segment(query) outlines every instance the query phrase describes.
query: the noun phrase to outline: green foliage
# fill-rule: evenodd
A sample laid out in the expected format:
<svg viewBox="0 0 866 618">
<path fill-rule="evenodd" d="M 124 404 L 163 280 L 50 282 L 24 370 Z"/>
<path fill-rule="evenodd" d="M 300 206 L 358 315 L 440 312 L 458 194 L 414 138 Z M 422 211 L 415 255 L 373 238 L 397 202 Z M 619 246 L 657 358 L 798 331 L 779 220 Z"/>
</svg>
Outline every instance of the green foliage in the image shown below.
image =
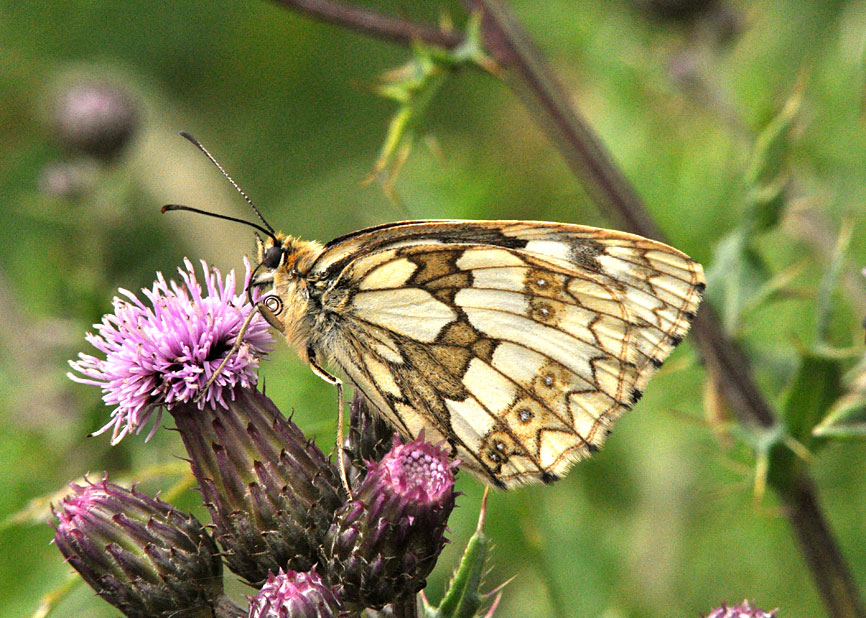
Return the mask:
<svg viewBox="0 0 866 618">
<path fill-rule="evenodd" d="M 480 592 L 483 576 L 487 567 L 486 562 L 489 556 L 490 540 L 483 530 L 483 520 L 486 501 L 486 496 L 482 504 L 482 508 L 477 527 L 466 546 L 457 569 L 439 606 L 435 608 L 424 599 L 424 614 L 426 618 L 473 618 L 479 615 L 478 611 L 484 601 L 485 595 Z"/>
<path fill-rule="evenodd" d="M 480 31 L 480 19 L 476 14 L 468 19 L 465 42 L 453 50 L 446 50 L 417 43 L 413 45 L 411 59 L 400 67 L 384 73 L 375 87 L 375 92 L 381 96 L 397 102 L 399 106 L 392 118 L 378 157 L 368 178 L 380 182 L 387 195 L 395 202 L 394 183 L 401 168 L 411 151 L 417 127 L 421 124 L 434 98 L 446 83 L 447 76 L 456 69 L 469 66 L 490 67 L 491 62 L 483 52 Z"/>
<path fill-rule="evenodd" d="M 157 269 L 171 277 L 183 255 L 236 269 L 254 242 L 234 226 L 188 216 L 160 217 L 160 205 L 177 202 L 248 218 L 247 207 L 176 131 L 189 130 L 202 140 L 255 200 L 271 223 L 287 232 L 324 241 L 369 225 L 405 218 L 521 218 L 607 225 L 520 104 L 498 81 L 480 70 L 457 71 L 430 50 L 409 51 L 312 21 L 265 2 L 157 3 L 135 2 L 1 3 L 0 8 L 0 196 L 0 319 L 0 519 L 0 618 L 32 614 L 43 597 L 68 582 L 66 568 L 30 500 L 57 491 L 86 472 L 135 479 L 182 453 L 174 432 L 159 431 L 147 446 L 139 435 L 110 448 L 106 436 L 84 438 L 107 421 L 108 411 L 94 391 L 66 380 L 67 360 L 86 348 L 82 334 L 107 311 L 116 289 L 149 286 Z M 863 290 L 866 130 L 862 121 L 866 8 L 854 1 L 790 0 L 724 4 L 741 17 L 742 33 L 720 46 L 711 20 L 679 25 L 647 18 L 628 2 L 553 0 L 511 3 L 516 12 L 673 243 L 708 267 L 708 295 L 752 359 L 755 377 L 785 423 L 768 435 L 741 427 L 748 448 L 721 449 L 700 420 L 703 375 L 686 343 L 651 383 L 637 408 L 618 423 L 604 449 L 557 484 L 491 495 L 484 534 L 497 545 L 488 582 L 512 581 L 496 615 L 662 617 L 704 614 L 721 599 L 753 598 L 762 607 L 782 606 L 784 616 L 821 616 L 823 610 L 786 522 L 752 506 L 749 485 L 756 453 L 772 484 L 783 485 L 798 466 L 809 466 L 822 490 L 821 499 L 855 574 L 866 574 L 866 535 L 861 524 L 866 490 L 866 444 L 866 404 L 863 355 Z M 85 165 L 55 140 L 49 119 L 54 86 L 72 73 L 108 80 L 130 92 L 142 113 L 139 132 L 116 161 Z M 334 439 L 333 392 L 282 346 L 263 370 L 268 392 L 303 428 L 319 428 L 319 445 L 328 451 Z M 429 582 L 428 594 L 443 590 L 474 530 L 481 486 L 467 476 L 459 481 L 465 494 L 449 523 L 452 541 Z M 462 17 L 460 3 L 372 0 L 358 3 L 435 24 L 442 9 Z M 113 612 L 80 585 L 54 607 L 53 616 L 111 616 Z M 392 189 L 400 198 L 396 207 L 377 186 L 363 185 L 379 151 L 403 165 Z M 355 86 L 406 63 L 396 117 L 391 102 Z M 54 164 L 72 164 L 74 194 L 46 191 L 46 171 Z M 428 129 L 438 138 L 441 153 L 402 147 Z M 169 489 L 176 479 L 169 473 L 146 478 L 143 490 Z M 188 511 L 196 500 L 192 490 L 170 497 Z M 238 584 L 232 591 L 237 599 L 250 592 Z"/>
<path fill-rule="evenodd" d="M 717 243 L 711 265 L 707 270 L 708 294 L 712 302 L 720 308 L 726 330 L 732 333 L 737 332 L 747 310 L 756 309 L 756 302 L 766 303 L 773 300 L 772 272 L 761 253 L 755 248 L 756 238 L 778 226 L 782 210 L 787 202 L 786 187 L 789 174 L 785 168 L 790 142 L 790 135 L 800 107 L 801 94 L 797 93 L 788 101 L 779 114 L 772 119 L 756 138 L 743 179 L 743 210 L 739 221 L 732 230 L 723 235 Z"/>
<path fill-rule="evenodd" d="M 781 110 L 756 137 L 744 176 L 744 207 L 741 220 L 716 246 L 713 261 L 707 275 L 711 298 L 721 307 L 725 328 L 732 333 L 740 333 L 750 312 L 764 305 L 772 307 L 785 287 L 774 283 L 778 279 L 758 248 L 758 238 L 777 228 L 788 201 L 790 175 L 787 164 L 792 146 L 791 139 L 803 101 L 801 85 Z M 766 474 L 769 484 L 783 491 L 788 487 L 800 465 L 810 462 L 819 437 L 828 438 L 838 433 L 826 427 L 833 421 L 822 420 L 830 414 L 847 417 L 850 413 L 830 412 L 844 394 L 842 380 L 845 356 L 832 353 L 828 330 L 834 306 L 832 299 L 842 271 L 851 231 L 845 226 L 832 252 L 814 296 L 816 300 L 814 311 L 817 326 L 814 341 L 795 347 L 797 367 L 779 408 L 779 426 L 767 431 L 755 429 L 756 435 L 746 438 L 757 454 L 758 487 L 763 485 L 762 475 Z M 821 431 L 815 429 L 820 423 L 825 427 Z"/>
</svg>

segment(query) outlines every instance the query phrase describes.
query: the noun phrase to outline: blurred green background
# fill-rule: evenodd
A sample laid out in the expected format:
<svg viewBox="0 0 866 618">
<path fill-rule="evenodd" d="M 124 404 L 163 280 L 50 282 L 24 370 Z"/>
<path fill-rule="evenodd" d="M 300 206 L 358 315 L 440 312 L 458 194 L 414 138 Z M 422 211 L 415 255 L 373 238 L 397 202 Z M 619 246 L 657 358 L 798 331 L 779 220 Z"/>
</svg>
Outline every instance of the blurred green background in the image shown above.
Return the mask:
<svg viewBox="0 0 866 618">
<path fill-rule="evenodd" d="M 68 570 L 53 545 L 44 504 L 27 505 L 86 473 L 118 480 L 141 478 L 148 493 L 175 486 L 182 448 L 177 434 L 161 429 L 148 445 L 137 435 L 112 448 L 106 436 L 84 438 L 109 418 L 96 389 L 71 383 L 65 361 L 88 349 L 83 333 L 106 312 L 117 287 L 137 290 L 152 283 L 156 270 L 172 275 L 184 256 L 236 269 L 253 246 L 252 235 L 237 226 L 187 214 L 159 215 L 159 206 L 173 201 L 247 218 L 244 202 L 197 150 L 176 134 L 187 129 L 206 144 L 279 230 L 322 241 L 373 224 L 408 218 L 521 218 L 610 225 L 587 198 L 554 149 L 507 87 L 473 69 L 453 74 L 434 102 L 422 128 L 437 147 L 417 143 L 395 185 L 396 205 L 377 184 L 360 184 L 372 167 L 395 105 L 370 91 L 377 76 L 410 58 L 405 49 L 305 19 L 266 2 L 14 2 L 0 0 L 0 518 L 0 617 L 30 615 L 42 597 L 66 581 Z M 799 268 L 780 300 L 750 313 L 740 329 L 771 402 L 783 396 L 799 347 L 810 340 L 815 318 L 815 291 L 842 220 L 855 223 L 852 247 L 834 303 L 833 334 L 839 346 L 863 345 L 859 324 L 866 295 L 859 269 L 866 261 L 862 214 L 866 195 L 866 138 L 863 115 L 866 2 L 799 0 L 715 3 L 709 10 L 684 20 L 661 16 L 650 0 L 512 0 L 513 9 L 545 53 L 675 246 L 709 265 L 715 243 L 738 221 L 744 202 L 743 176 L 756 135 L 798 89 L 804 98 L 790 148 L 783 154 L 790 181 L 781 224 L 760 238 L 757 249 L 777 273 Z M 725 438 L 705 415 L 703 372 L 688 342 L 666 363 L 633 413 L 621 421 L 604 449 L 557 484 L 492 495 L 487 528 L 496 545 L 488 588 L 511 578 L 497 616 L 610 618 L 696 616 L 722 602 L 748 599 L 787 618 L 825 615 L 794 538 L 773 496 L 753 500 L 753 456 Z M 90 161 L 64 147 L 53 124 L 58 94 L 80 79 L 100 80 L 128 93 L 139 123 L 127 147 L 108 165 Z M 827 516 L 862 589 L 866 583 L 866 446 L 845 442 L 821 451 L 812 468 Z M 333 392 L 282 345 L 262 370 L 270 396 L 327 450 L 334 439 Z M 464 475 L 447 547 L 426 592 L 435 602 L 476 522 L 482 486 Z M 445 14 L 464 24 L 459 2 L 368 1 L 364 4 L 434 24 Z M 111 616 L 117 613 L 82 584 L 58 604 L 54 616 Z M 187 509 L 196 508 L 194 489 L 163 494 Z M 235 583 L 237 597 L 250 591 Z"/>
</svg>

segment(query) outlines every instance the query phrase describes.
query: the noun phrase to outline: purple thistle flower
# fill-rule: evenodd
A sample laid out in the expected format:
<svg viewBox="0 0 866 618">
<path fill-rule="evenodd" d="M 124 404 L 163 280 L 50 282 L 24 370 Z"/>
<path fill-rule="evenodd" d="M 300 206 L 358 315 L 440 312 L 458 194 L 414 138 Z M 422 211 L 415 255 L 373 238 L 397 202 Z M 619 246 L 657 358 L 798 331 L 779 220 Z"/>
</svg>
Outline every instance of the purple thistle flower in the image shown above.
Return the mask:
<svg viewBox="0 0 866 618">
<path fill-rule="evenodd" d="M 745 599 L 742 604 L 737 606 L 729 606 L 725 603 L 720 607 L 712 611 L 706 618 L 775 618 L 777 610 L 769 612 L 765 612 L 753 606 Z"/>
<path fill-rule="evenodd" d="M 185 268 L 178 268 L 183 282 L 167 281 L 160 272 L 151 290 L 142 289 L 150 307 L 124 288 L 113 301 L 114 313 L 105 315 L 100 324 L 95 324 L 96 334 L 88 333 L 85 339 L 105 355 L 104 359 L 81 353 L 78 361 L 69 361 L 74 371 L 67 374 L 73 381 L 101 386 L 106 404 L 115 406 L 111 421 L 94 433 L 98 434 L 112 428 L 112 443 L 117 444 L 127 433 L 140 431 L 156 410 L 156 417 L 149 439 L 158 425 L 163 409 L 194 400 L 232 346 L 242 324 L 252 309 L 243 293 L 236 295 L 234 270 L 223 280 L 219 271 L 201 262 L 206 281 L 206 294 L 197 280 L 192 263 L 184 259 Z M 198 407 L 227 407 L 226 392 L 232 399 L 234 386 L 248 387 L 256 383 L 259 358 L 270 349 L 272 340 L 266 320 L 256 315 L 245 335 L 245 341 L 198 403 Z M 245 261 L 245 288 L 249 283 L 251 272 L 249 263 Z"/>
<path fill-rule="evenodd" d="M 323 581 L 314 569 L 306 573 L 289 570 L 284 572 L 281 568 L 277 575 L 270 573 L 267 581 L 256 596 L 250 597 L 249 618 L 328 618 L 342 615 L 340 602 L 334 592 Z"/>
<path fill-rule="evenodd" d="M 395 438 L 395 444 L 391 451 L 378 463 L 372 462 L 368 465 L 370 474 L 381 474 L 393 493 L 401 496 L 405 499 L 430 504 L 438 504 L 450 494 L 454 486 L 455 478 L 453 469 L 455 464 L 449 461 L 447 453 L 443 448 L 426 443 L 422 434 L 417 440 L 401 445 L 399 438 Z"/>
</svg>

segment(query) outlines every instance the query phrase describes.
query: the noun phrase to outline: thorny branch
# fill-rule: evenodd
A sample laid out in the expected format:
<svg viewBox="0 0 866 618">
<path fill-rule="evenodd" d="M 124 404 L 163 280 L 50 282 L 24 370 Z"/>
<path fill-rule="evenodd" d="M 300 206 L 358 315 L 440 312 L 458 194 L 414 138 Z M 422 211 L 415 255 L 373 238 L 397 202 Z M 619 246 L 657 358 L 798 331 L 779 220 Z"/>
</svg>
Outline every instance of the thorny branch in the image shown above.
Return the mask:
<svg viewBox="0 0 866 618">
<path fill-rule="evenodd" d="M 344 27 L 363 34 L 405 45 L 409 45 L 416 41 L 450 49 L 460 44 L 463 40 L 463 35 L 455 31 L 446 31 L 436 27 L 391 16 L 371 9 L 332 0 L 273 0 L 278 4 L 319 20 Z"/>
<path fill-rule="evenodd" d="M 481 11 L 485 46 L 504 71 L 504 80 L 523 101 L 554 142 L 575 175 L 606 215 L 620 222 L 627 231 L 662 240 L 663 236 L 642 201 L 593 131 L 578 112 L 571 98 L 536 47 L 502 0 L 461 0 L 468 11 Z M 814 486 L 805 469 L 801 469 L 789 489 L 781 491 L 787 515 L 829 614 L 834 617 L 866 618 L 854 581 L 820 508 Z M 777 423 L 774 413 L 754 382 L 746 355 L 724 330 L 713 308 L 705 300 L 693 325 L 695 341 L 707 366 L 710 376 L 742 422 L 771 430 Z M 416 40 L 451 49 L 464 41 L 461 34 L 394 17 L 369 9 L 330 0 L 274 0 L 280 4 L 315 18 L 371 36 L 406 45 Z"/>
</svg>

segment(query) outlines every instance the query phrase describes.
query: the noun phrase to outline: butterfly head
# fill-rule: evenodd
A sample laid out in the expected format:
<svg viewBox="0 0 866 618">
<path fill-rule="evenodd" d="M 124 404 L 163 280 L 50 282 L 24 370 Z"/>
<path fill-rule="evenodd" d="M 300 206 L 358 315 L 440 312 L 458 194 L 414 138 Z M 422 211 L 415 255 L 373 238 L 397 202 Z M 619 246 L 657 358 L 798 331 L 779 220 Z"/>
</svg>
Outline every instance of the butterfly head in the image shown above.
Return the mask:
<svg viewBox="0 0 866 618">
<path fill-rule="evenodd" d="M 276 233 L 263 240 L 259 238 L 257 244 L 257 266 L 253 286 L 273 285 L 275 292 L 281 295 L 281 289 L 292 283 L 299 283 L 306 275 L 315 260 L 321 252 L 322 247 L 319 243 L 301 240 L 295 237 L 280 233 Z"/>
<path fill-rule="evenodd" d="M 280 233 L 275 234 L 264 239 L 258 238 L 257 249 L 257 265 L 250 283 L 249 295 L 252 303 L 252 288 L 261 288 L 265 293 L 259 302 L 261 313 L 270 324 L 284 334 L 291 345 L 300 351 L 303 356 L 307 347 L 308 333 L 303 327 L 303 317 L 308 311 L 310 297 L 307 276 L 311 267 L 322 251 L 322 247 L 319 243 L 303 240 Z"/>
</svg>

